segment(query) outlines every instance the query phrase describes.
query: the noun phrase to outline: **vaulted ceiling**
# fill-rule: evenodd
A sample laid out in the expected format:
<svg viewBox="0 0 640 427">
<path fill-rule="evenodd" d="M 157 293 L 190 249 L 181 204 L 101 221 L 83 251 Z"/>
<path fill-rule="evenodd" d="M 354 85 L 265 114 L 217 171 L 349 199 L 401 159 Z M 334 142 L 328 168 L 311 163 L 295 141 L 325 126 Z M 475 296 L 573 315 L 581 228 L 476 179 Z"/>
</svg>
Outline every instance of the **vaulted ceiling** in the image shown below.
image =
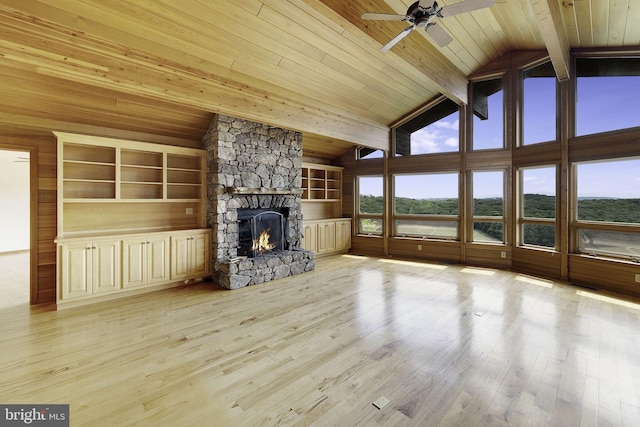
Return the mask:
<svg viewBox="0 0 640 427">
<path fill-rule="evenodd" d="M 134 0 L 0 0 L 0 125 L 6 129 L 59 130 L 145 138 L 169 142 L 199 140 L 215 112 L 302 131 L 306 156 L 331 159 L 353 145 L 387 148 L 389 125 L 442 93 L 459 103 L 466 103 L 467 76 L 513 50 L 547 50 L 560 80 L 567 78 L 570 48 L 636 47 L 640 46 L 640 2 L 633 0 L 498 0 L 489 8 L 437 20 L 439 25 L 455 39 L 442 49 L 423 31 L 415 31 L 385 54 L 378 49 L 406 26 L 404 22 L 365 21 L 360 18 L 363 12 L 405 13 L 412 0 Z M 455 0 L 438 0 L 441 5 L 454 4 Z"/>
</svg>

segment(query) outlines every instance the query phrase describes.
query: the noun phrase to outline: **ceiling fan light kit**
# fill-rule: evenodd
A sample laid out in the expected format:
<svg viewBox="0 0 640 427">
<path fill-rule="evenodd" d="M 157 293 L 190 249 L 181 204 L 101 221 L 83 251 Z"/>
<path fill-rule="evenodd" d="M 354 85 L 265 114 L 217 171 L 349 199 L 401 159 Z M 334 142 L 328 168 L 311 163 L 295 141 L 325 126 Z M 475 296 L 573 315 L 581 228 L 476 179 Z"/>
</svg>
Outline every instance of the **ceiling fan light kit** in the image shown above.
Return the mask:
<svg viewBox="0 0 640 427">
<path fill-rule="evenodd" d="M 363 14 L 361 18 L 367 20 L 398 21 L 404 21 L 411 24 L 403 30 L 386 44 L 381 47 L 381 52 L 386 52 L 408 35 L 416 28 L 424 28 L 427 33 L 439 46 L 443 47 L 450 43 L 453 39 L 444 29 L 433 22 L 435 18 L 443 18 L 484 8 L 491 7 L 495 2 L 495 0 L 468 0 L 441 7 L 436 0 L 429 7 L 426 0 L 418 0 L 409 7 L 405 15 L 400 15 L 368 12 Z"/>
</svg>

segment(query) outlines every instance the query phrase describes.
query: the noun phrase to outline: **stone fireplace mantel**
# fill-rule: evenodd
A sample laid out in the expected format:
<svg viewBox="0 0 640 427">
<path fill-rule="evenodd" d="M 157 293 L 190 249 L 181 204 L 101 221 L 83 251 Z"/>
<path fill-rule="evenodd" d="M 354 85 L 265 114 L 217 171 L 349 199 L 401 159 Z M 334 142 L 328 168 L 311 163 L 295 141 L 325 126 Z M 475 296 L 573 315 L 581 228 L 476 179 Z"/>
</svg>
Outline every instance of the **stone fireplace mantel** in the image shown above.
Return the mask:
<svg viewBox="0 0 640 427">
<path fill-rule="evenodd" d="M 269 195 L 302 195 L 304 190 L 300 189 L 289 189 L 273 188 L 269 188 L 235 187 L 227 187 L 227 193 L 231 194 L 244 195 L 258 195 L 262 194 Z"/>
</svg>

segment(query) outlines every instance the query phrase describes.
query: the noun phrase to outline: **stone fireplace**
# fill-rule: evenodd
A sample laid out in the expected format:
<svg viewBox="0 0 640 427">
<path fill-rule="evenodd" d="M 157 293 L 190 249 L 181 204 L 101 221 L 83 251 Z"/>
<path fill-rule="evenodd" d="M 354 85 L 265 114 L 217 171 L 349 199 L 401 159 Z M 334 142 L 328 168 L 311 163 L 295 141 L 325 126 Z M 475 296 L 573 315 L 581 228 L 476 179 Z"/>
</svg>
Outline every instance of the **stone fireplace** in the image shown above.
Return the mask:
<svg viewBox="0 0 640 427">
<path fill-rule="evenodd" d="M 207 151 L 208 177 L 207 190 L 208 194 L 207 217 L 208 227 L 213 229 L 212 255 L 213 279 L 226 289 L 235 289 L 309 271 L 315 268 L 314 253 L 301 249 L 302 232 L 301 189 L 302 141 L 300 133 L 217 114 L 204 138 L 204 145 Z"/>
</svg>

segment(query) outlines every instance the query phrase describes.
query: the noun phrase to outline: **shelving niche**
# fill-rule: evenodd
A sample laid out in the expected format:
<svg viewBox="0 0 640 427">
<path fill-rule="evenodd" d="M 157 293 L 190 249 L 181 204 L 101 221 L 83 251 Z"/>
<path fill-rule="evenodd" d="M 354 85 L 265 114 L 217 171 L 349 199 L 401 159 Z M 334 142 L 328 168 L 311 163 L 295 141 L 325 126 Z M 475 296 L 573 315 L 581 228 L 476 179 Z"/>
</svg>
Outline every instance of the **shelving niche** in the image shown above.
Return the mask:
<svg viewBox="0 0 640 427">
<path fill-rule="evenodd" d="M 58 140 L 58 238 L 88 234 L 118 232 L 160 231 L 203 227 L 206 221 L 205 208 L 205 151 L 196 149 L 115 139 L 56 132 Z"/>
</svg>

